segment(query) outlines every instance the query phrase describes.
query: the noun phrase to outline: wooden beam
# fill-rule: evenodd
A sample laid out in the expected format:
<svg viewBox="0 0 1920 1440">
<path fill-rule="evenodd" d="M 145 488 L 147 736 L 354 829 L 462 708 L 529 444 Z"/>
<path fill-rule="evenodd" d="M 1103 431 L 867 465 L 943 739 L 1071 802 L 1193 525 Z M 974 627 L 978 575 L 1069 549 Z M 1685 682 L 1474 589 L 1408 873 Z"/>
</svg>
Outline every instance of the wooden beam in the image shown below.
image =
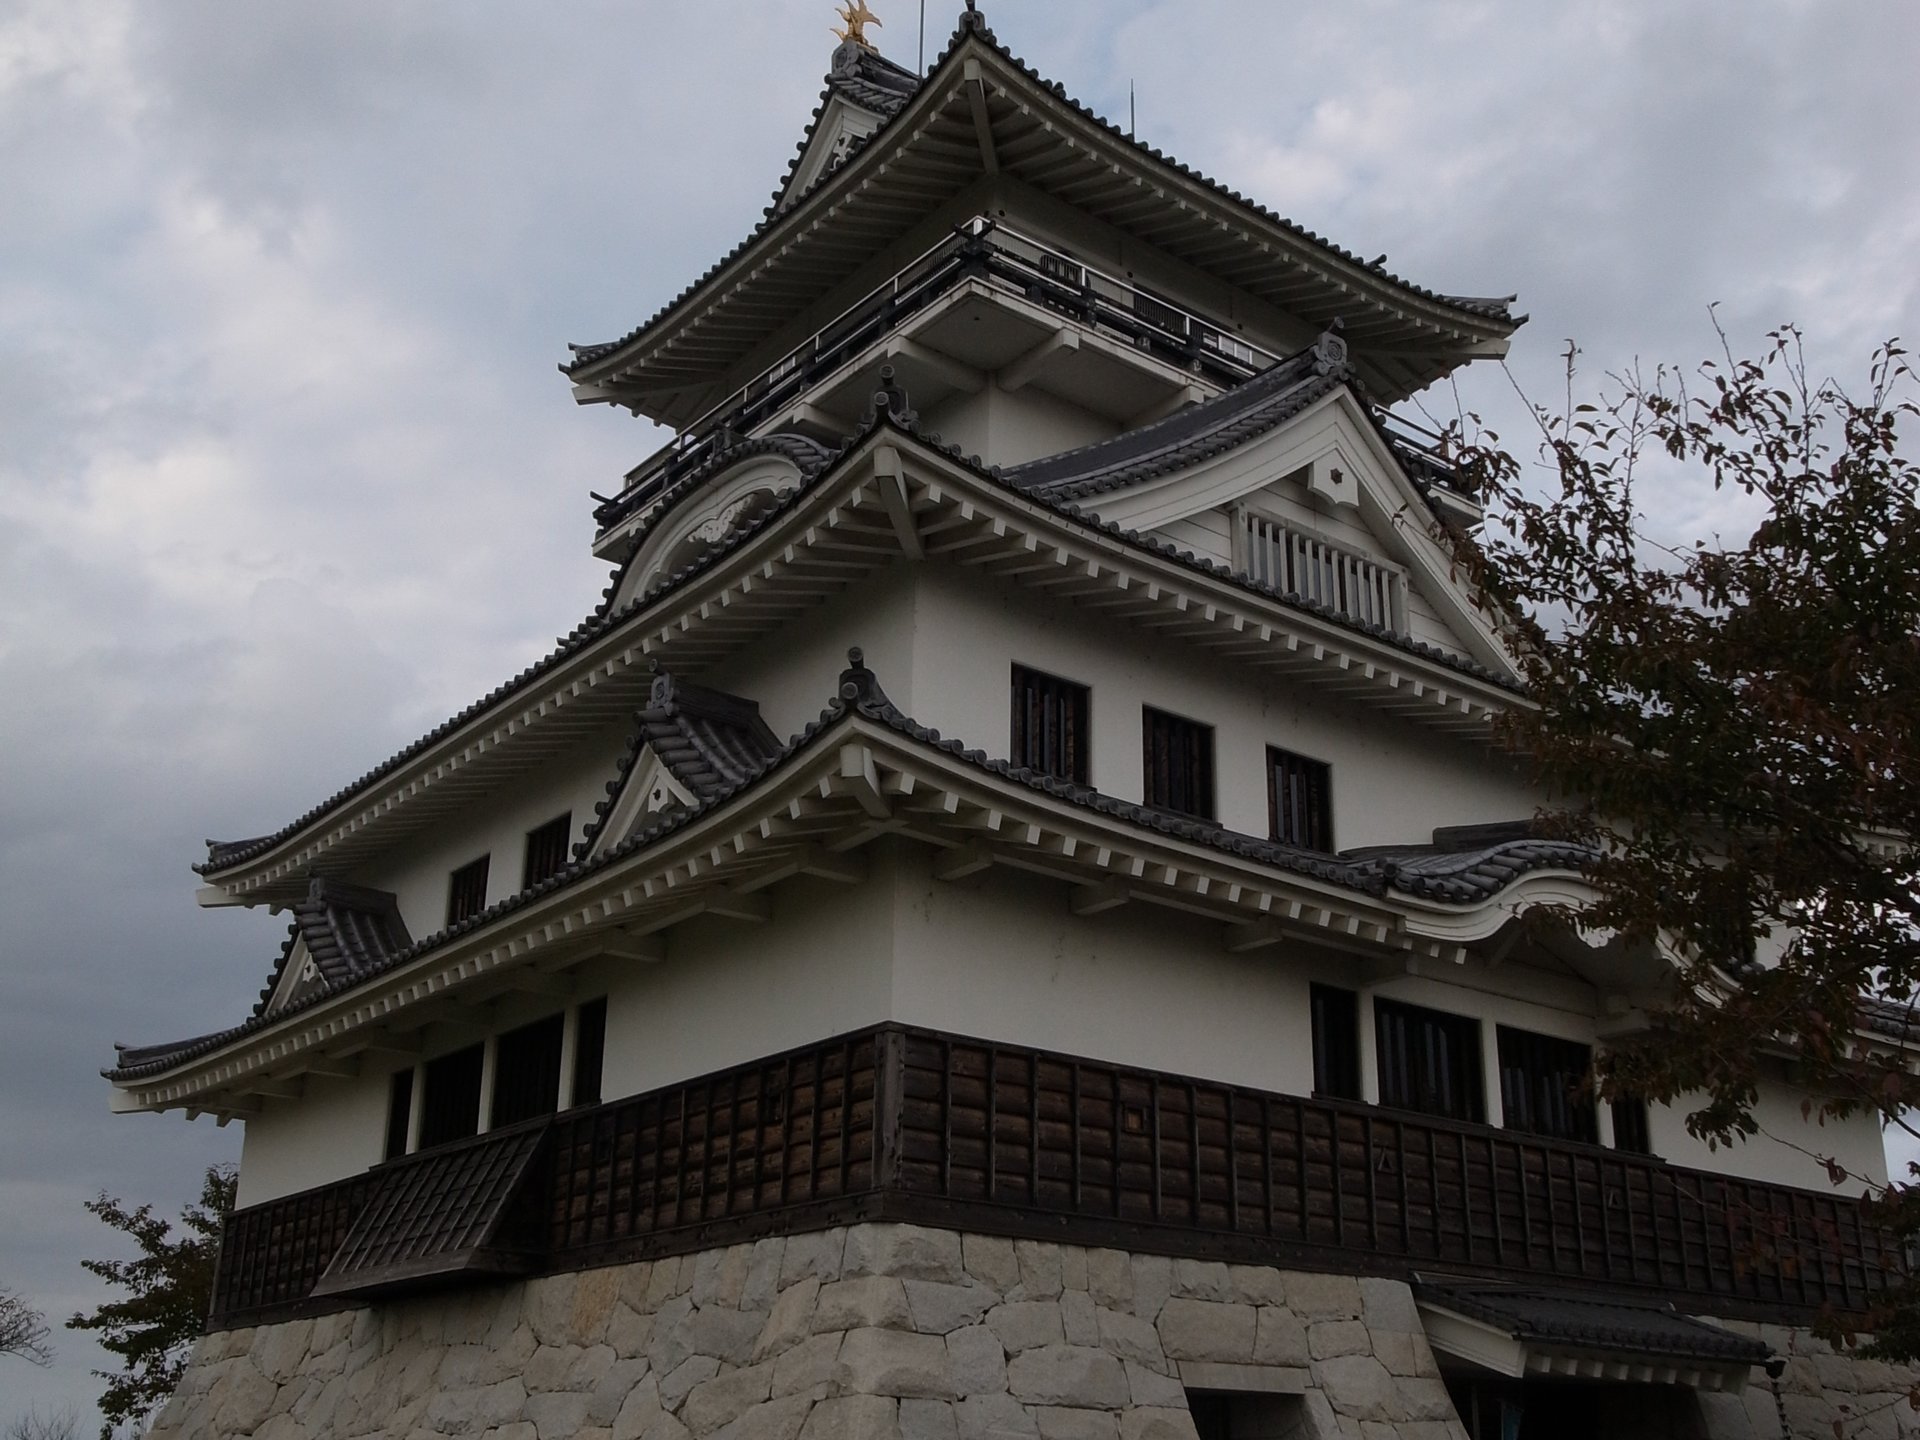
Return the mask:
<svg viewBox="0 0 1920 1440">
<path fill-rule="evenodd" d="M 994 864 L 994 855 L 984 841 L 974 840 L 954 847 L 936 856 L 932 862 L 931 873 L 936 880 L 951 882 L 985 871 Z"/>
<path fill-rule="evenodd" d="M 1084 885 L 1075 889 L 1070 897 L 1070 910 L 1075 916 L 1088 917 L 1128 904 L 1132 897 L 1125 885 L 1117 880 L 1109 880 L 1100 883 Z"/>
<path fill-rule="evenodd" d="M 1009 393 L 1024 389 L 1056 355 L 1076 352 L 1081 347 L 1078 333 L 1068 328 L 1063 327 L 1002 369 L 996 377 L 999 388 Z"/>
<path fill-rule="evenodd" d="M 963 77 L 973 120 L 976 139 L 979 147 L 983 169 L 990 175 L 997 173 L 1000 167 L 987 100 L 985 80 L 978 61 L 969 58 L 964 67 Z"/>
<path fill-rule="evenodd" d="M 882 790 L 872 750 L 865 744 L 849 743 L 841 747 L 839 776 L 841 791 L 851 796 L 867 814 L 877 819 L 891 819 L 892 807 Z"/>
<path fill-rule="evenodd" d="M 877 447 L 874 457 L 877 487 L 895 533 L 905 554 L 915 560 L 924 558 L 925 551 L 912 509 L 911 498 L 898 450 L 893 445 Z"/>
<path fill-rule="evenodd" d="M 978 394 L 986 387 L 986 375 L 981 371 L 934 349 L 908 336 L 896 335 L 885 342 L 884 353 L 888 359 L 906 359 L 939 380 L 966 394 Z"/>
</svg>

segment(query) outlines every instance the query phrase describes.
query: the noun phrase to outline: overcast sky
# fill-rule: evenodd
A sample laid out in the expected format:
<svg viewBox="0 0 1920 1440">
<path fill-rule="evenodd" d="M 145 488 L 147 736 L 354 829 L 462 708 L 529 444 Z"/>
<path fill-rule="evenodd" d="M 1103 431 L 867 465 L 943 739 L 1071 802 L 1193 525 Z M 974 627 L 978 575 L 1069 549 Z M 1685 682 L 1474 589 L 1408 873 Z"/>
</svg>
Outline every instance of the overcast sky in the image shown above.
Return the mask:
<svg viewBox="0 0 1920 1440">
<path fill-rule="evenodd" d="M 0 1277 L 59 1318 L 99 1296 L 77 1264 L 110 1237 L 79 1205 L 100 1189 L 177 1210 L 207 1164 L 237 1157 L 239 1132 L 175 1116 L 111 1118 L 97 1069 L 116 1040 L 159 1042 L 243 1017 L 275 956 L 283 925 L 266 915 L 195 909 L 189 871 L 203 840 L 273 829 L 537 657 L 590 608 L 606 577 L 589 555 L 591 487 L 606 492 L 659 438 L 625 414 L 576 409 L 556 368 L 566 343 L 622 334 L 686 285 L 755 224 L 814 106 L 833 43 L 829 0 L 716 3 L 349 0 L 267 5 L 236 0 L 0 0 Z M 1594 373 L 1634 359 L 1695 361 L 1714 349 L 1709 303 L 1744 350 L 1786 319 L 1805 327 L 1816 367 L 1857 378 L 1877 341 L 1920 331 L 1920 148 L 1914 145 L 1920 6 L 1888 3 L 1230 3 L 1226 0 L 984 0 L 1000 38 L 1093 107 L 1122 118 L 1135 83 L 1141 137 L 1413 281 L 1448 292 L 1521 295 L 1512 373 L 1535 394 L 1555 391 L 1564 338 L 1577 338 Z M 30 1404 L 92 1404 L 96 1351 L 67 1335 L 49 1373 L 0 1358 L 0 1425 Z M 1724 519 L 1709 496 L 1655 496 L 1655 527 L 1690 536 Z M 1492 367 L 1462 378 L 1464 395 L 1517 434 L 1508 377 Z M 876 0 L 887 54 L 917 62 L 917 4 Z M 958 4 L 936 0 L 928 17 L 930 53 L 944 45 Z"/>
</svg>

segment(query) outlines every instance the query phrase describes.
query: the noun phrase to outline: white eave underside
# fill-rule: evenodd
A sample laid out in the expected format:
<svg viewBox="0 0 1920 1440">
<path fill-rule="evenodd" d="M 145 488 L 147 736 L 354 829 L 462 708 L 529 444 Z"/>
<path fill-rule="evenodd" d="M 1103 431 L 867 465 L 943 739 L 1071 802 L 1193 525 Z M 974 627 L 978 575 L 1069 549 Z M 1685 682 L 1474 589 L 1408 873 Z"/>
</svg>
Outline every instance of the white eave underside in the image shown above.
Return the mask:
<svg viewBox="0 0 1920 1440">
<path fill-rule="evenodd" d="M 299 898 L 316 863 L 343 874 L 634 710 L 648 694 L 650 661 L 694 679 L 742 647 L 904 557 L 936 556 L 1140 627 L 1208 655 L 1471 741 L 1486 741 L 1492 716 L 1523 700 L 1499 685 L 1130 544 L 990 482 L 898 432 L 883 430 L 840 465 L 838 474 L 697 580 L 660 597 L 416 758 L 252 859 L 208 875 L 202 902 L 283 904 Z"/>
<path fill-rule="evenodd" d="M 116 1109 L 179 1108 L 243 1115 L 248 1094 L 279 1094 L 303 1073 L 476 1007 L 514 989 L 554 990 L 558 974 L 602 955 L 642 960 L 647 937 L 703 913 L 751 923 L 769 918 L 766 889 L 802 872 L 855 883 L 863 876 L 863 847 L 889 835 L 936 847 L 935 879 L 957 879 L 997 865 L 1048 875 L 1067 884 L 1073 913 L 1090 916 L 1132 902 L 1174 908 L 1218 922 L 1220 944 L 1238 954 L 1304 941 L 1366 958 L 1413 957 L 1458 964 L 1467 952 L 1457 937 L 1430 938 L 1456 910 L 1481 911 L 1489 934 L 1516 913 L 1508 895 L 1491 896 L 1478 907 L 1449 907 L 1400 895 L 1375 895 L 1099 812 L 1008 778 L 879 721 L 852 714 L 786 770 L 608 865 L 333 998 L 154 1076 L 117 1082 Z"/>
<path fill-rule="evenodd" d="M 1370 387 L 1385 399 L 1401 398 L 1473 358 L 1503 356 L 1516 322 L 1422 294 L 1226 196 L 1211 185 L 1141 153 L 972 39 L 880 134 L 716 272 L 615 348 L 571 372 L 571 378 L 667 423 L 684 423 L 716 398 L 727 376 L 769 336 L 797 318 L 812 298 L 830 292 L 932 210 L 984 176 L 1005 176 L 1034 187 L 1312 326 L 1342 322 Z"/>
</svg>

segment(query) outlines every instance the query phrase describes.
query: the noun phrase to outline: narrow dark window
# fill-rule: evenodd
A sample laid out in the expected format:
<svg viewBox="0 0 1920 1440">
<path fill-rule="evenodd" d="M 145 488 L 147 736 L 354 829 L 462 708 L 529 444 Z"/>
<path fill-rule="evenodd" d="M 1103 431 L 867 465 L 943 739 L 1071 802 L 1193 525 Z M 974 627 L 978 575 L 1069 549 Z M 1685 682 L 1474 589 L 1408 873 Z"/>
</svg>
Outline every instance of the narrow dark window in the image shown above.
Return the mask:
<svg viewBox="0 0 1920 1440">
<path fill-rule="evenodd" d="M 598 1104 L 602 1100 L 603 1070 L 607 1008 L 607 999 L 603 997 L 583 1004 L 578 1011 L 572 1097 L 574 1105 Z"/>
<path fill-rule="evenodd" d="M 1144 776 L 1144 803 L 1149 806 L 1209 820 L 1215 818 L 1212 727 L 1143 706 Z"/>
<path fill-rule="evenodd" d="M 1314 1077 L 1313 1093 L 1317 1097 L 1356 1100 L 1361 1099 L 1357 994 L 1351 990 L 1315 984 L 1310 989 Z"/>
<path fill-rule="evenodd" d="M 1650 1138 L 1648 1108 L 1645 1099 L 1631 1096 L 1624 1096 L 1611 1102 L 1615 1148 L 1623 1152 L 1646 1155 L 1653 1154 Z"/>
<path fill-rule="evenodd" d="M 564 1016 L 558 1014 L 502 1034 L 497 1041 L 489 1128 L 497 1128 L 553 1112 L 558 1108 Z"/>
<path fill-rule="evenodd" d="M 450 927 L 478 914 L 486 908 L 489 856 L 484 856 L 453 871 L 450 880 L 446 925 Z"/>
<path fill-rule="evenodd" d="M 1010 763 L 1078 784 L 1088 784 L 1088 735 L 1090 691 L 1084 686 L 1017 665 L 1012 667 Z"/>
<path fill-rule="evenodd" d="M 571 836 L 571 812 L 561 815 L 529 832 L 526 841 L 522 888 L 530 888 L 555 875 L 566 867 Z"/>
<path fill-rule="evenodd" d="M 1330 766 L 1269 745 L 1267 749 L 1267 776 L 1271 839 L 1314 851 L 1333 852 Z"/>
<path fill-rule="evenodd" d="M 485 1046 L 476 1044 L 429 1062 L 424 1066 L 424 1087 L 419 1148 L 424 1149 L 475 1135 L 478 1129 Z"/>
<path fill-rule="evenodd" d="M 384 1158 L 391 1161 L 405 1154 L 411 1115 L 414 1084 L 414 1069 L 406 1068 L 393 1073 L 391 1079 Z"/>
<path fill-rule="evenodd" d="M 1578 1094 L 1591 1066 L 1591 1048 L 1578 1043 L 1499 1025 L 1497 1032 L 1504 1128 L 1561 1139 L 1598 1143 L 1597 1112 L 1591 1097 Z"/>
<path fill-rule="evenodd" d="M 1480 1050 L 1480 1025 L 1471 1018 L 1386 1000 L 1374 1000 L 1381 1105 L 1474 1122 L 1483 1121 L 1485 1112 Z"/>
</svg>

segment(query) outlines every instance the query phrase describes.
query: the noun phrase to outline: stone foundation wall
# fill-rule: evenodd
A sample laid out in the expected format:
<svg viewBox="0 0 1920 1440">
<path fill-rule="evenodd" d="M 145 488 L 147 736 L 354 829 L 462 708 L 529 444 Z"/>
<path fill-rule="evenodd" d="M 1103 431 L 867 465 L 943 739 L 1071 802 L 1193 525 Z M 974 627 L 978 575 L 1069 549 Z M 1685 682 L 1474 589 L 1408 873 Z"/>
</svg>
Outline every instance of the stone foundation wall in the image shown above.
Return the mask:
<svg viewBox="0 0 1920 1440">
<path fill-rule="evenodd" d="M 1920 1414 L 1907 1399 L 1920 1384 L 1920 1370 L 1837 1353 L 1831 1345 L 1802 1329 L 1716 1320 L 1726 1328 L 1761 1339 L 1786 1363 L 1776 1388 L 1757 1369 L 1741 1395 L 1702 1394 L 1698 1399 L 1708 1440 L 1776 1440 L 1782 1433 L 1781 1411 L 1792 1440 L 1897 1440 L 1920 1436 Z"/>
<path fill-rule="evenodd" d="M 433 1435 L 532 1440 L 1196 1440 L 1187 1389 L 1255 1395 L 1235 1416 L 1235 1440 L 1465 1440 L 1406 1284 L 1004 1239 L 898 1225 L 868 1224 L 515 1284 L 462 1289 L 340 1314 L 214 1334 L 201 1342 L 177 1394 L 150 1432 L 151 1440 L 416 1440 Z M 1720 1322 L 1764 1340 L 1788 1361 L 1779 1386 L 1792 1440 L 1920 1437 L 1920 1415 L 1907 1403 L 1917 1372 L 1838 1354 L 1803 1330 Z M 1691 1396 L 1705 1440 L 1776 1440 L 1782 1429 L 1773 1391 L 1758 1370 L 1743 1394 Z M 1658 1428 L 1635 1422 L 1620 1431 L 1637 1439 Z"/>
<path fill-rule="evenodd" d="M 447 1434 L 518 1440 L 1196 1440 L 1186 1388 L 1260 1394 L 1246 1415 L 1263 1440 L 1465 1440 L 1404 1284 L 996 1238 L 906 1226 L 870 1224 L 717 1249 L 689 1256 L 381 1304 L 365 1310 L 214 1334 L 201 1341 L 179 1390 L 150 1433 L 154 1440 L 396 1440 Z"/>
</svg>

